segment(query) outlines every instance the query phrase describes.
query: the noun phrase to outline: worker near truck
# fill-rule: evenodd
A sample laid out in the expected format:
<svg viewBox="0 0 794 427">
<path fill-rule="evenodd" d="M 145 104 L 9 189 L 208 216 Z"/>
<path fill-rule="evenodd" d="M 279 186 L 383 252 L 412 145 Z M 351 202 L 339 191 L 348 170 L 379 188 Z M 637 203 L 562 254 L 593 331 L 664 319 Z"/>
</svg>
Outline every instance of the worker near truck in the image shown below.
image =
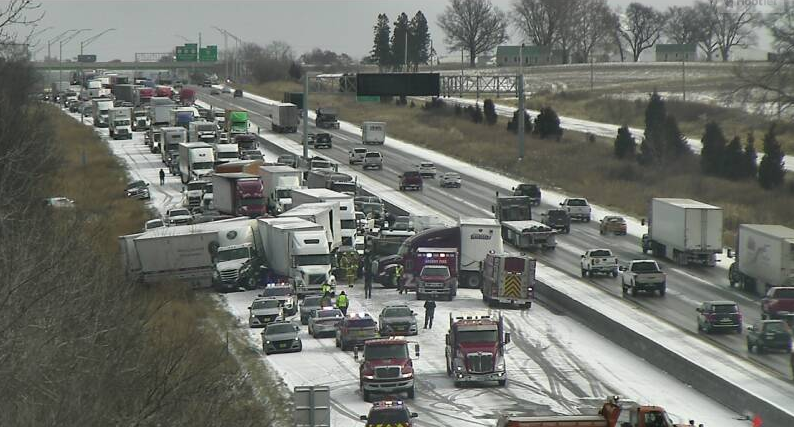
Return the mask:
<svg viewBox="0 0 794 427">
<path fill-rule="evenodd" d="M 341 291 L 340 295 L 337 296 L 336 302 L 336 306 L 346 317 L 347 313 L 349 304 L 349 300 L 345 292 L 346 291 Z"/>
<path fill-rule="evenodd" d="M 403 273 L 403 266 L 399 263 L 394 269 L 392 278 L 393 286 L 397 288 L 399 293 L 402 294 L 406 291 L 403 285 L 403 281 L 401 280 Z"/>
<path fill-rule="evenodd" d="M 324 282 L 321 287 L 321 293 L 324 295 L 330 295 L 331 293 L 331 287 L 329 283 L 328 282 Z"/>
<path fill-rule="evenodd" d="M 364 261 L 364 277 L 365 281 L 364 285 L 365 295 L 365 299 L 371 298 L 372 284 L 372 264 L 369 254 L 366 254 Z"/>
<path fill-rule="evenodd" d="M 160 169 L 159 173 L 160 185 L 164 185 L 165 175 L 165 174 L 163 170 L 164 169 Z"/>
<path fill-rule="evenodd" d="M 424 329 L 432 329 L 435 307 L 436 309 L 436 303 L 433 296 L 429 296 L 428 300 L 425 301 L 424 306 L 425 311 L 424 322 Z"/>
</svg>

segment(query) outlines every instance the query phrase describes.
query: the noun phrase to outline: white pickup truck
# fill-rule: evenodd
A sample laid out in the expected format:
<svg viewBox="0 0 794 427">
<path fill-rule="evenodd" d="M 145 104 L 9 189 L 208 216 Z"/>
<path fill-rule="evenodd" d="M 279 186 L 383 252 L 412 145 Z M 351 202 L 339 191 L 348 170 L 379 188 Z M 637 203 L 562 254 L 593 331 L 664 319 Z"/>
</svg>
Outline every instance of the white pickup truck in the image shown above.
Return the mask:
<svg viewBox="0 0 794 427">
<path fill-rule="evenodd" d="M 582 277 L 590 276 L 591 278 L 597 274 L 611 275 L 614 277 L 618 277 L 618 258 L 608 249 L 589 249 L 581 257 L 581 273 Z"/>
<path fill-rule="evenodd" d="M 666 289 L 666 274 L 662 272 L 656 261 L 652 260 L 632 260 L 629 265 L 620 267 L 621 275 L 622 291 L 624 295 L 630 291 L 632 296 L 636 296 L 639 291 L 646 291 L 650 292 L 659 291 L 660 296 L 664 296 Z"/>
<path fill-rule="evenodd" d="M 591 216 L 591 208 L 587 200 L 583 198 L 566 198 L 560 205 L 563 209 L 567 211 L 571 220 L 578 220 L 586 222 L 590 222 Z"/>
</svg>

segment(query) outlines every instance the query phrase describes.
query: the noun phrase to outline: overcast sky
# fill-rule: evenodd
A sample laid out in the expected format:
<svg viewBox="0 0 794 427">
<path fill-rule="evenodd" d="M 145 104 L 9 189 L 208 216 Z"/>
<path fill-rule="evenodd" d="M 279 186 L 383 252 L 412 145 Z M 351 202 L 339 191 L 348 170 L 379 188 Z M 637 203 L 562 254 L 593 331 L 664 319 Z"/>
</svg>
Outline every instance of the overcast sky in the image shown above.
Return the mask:
<svg viewBox="0 0 794 427">
<path fill-rule="evenodd" d="M 420 9 L 429 21 L 431 35 L 437 52 L 443 56 L 446 52 L 442 30 L 436 25 L 437 17 L 449 2 L 445 0 L 263 0 L 256 1 L 218 0 L 92 0 L 73 1 L 67 0 L 41 0 L 44 16 L 39 28 L 55 27 L 41 34 L 37 59 L 44 58 L 48 40 L 71 28 L 92 28 L 63 46 L 63 58 L 74 57 L 79 53 L 80 41 L 109 28 L 117 29 L 99 38 L 86 48 L 84 53 L 97 55 L 99 61 L 115 59 L 132 60 L 136 52 L 167 52 L 186 42 L 182 37 L 198 42 L 198 33 L 202 34 L 202 45 L 217 44 L 223 50 L 224 37 L 213 26 L 222 28 L 245 41 L 264 45 L 274 40 L 285 40 L 299 54 L 316 47 L 346 53 L 358 59 L 371 50 L 373 26 L 379 13 L 386 13 L 392 22 L 402 11 L 412 16 Z M 691 5 L 695 0 L 639 0 L 662 10 L 671 5 Z M 507 10 L 512 0 L 491 0 L 500 8 Z M 625 7 L 632 0 L 608 0 L 611 5 Z M 52 56 L 57 56 L 58 42 L 52 45 Z M 512 41 L 519 41 L 515 30 L 511 27 Z"/>
</svg>

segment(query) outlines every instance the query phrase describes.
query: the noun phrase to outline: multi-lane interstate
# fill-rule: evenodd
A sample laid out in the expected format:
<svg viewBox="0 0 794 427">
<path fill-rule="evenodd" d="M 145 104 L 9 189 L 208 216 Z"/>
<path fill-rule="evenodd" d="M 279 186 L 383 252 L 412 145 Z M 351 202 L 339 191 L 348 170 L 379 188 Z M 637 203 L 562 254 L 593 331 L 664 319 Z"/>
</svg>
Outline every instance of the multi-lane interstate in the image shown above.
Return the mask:
<svg viewBox="0 0 794 427">
<path fill-rule="evenodd" d="M 581 279 L 619 298 L 624 298 L 646 311 L 682 329 L 682 333 L 696 334 L 695 309 L 700 302 L 710 300 L 733 300 L 740 304 L 746 325 L 759 319 L 760 308 L 758 297 L 743 293 L 729 286 L 725 268 L 681 267 L 660 259 L 660 264 L 668 276 L 666 297 L 640 295 L 636 297 L 622 296 L 619 279 L 607 278 Z M 511 188 L 498 182 L 486 182 L 481 176 L 466 169 L 457 170 L 463 177 L 463 186 L 459 189 L 441 189 L 435 180 L 426 182 L 423 191 L 410 194 L 416 201 L 451 216 L 490 216 L 496 192 L 506 193 Z M 603 236 L 599 234 L 597 219 L 590 223 L 574 223 L 570 235 L 558 235 L 558 248 L 554 251 L 532 253 L 543 263 L 575 276 L 580 276 L 579 259 L 586 249 L 608 247 L 623 261 L 643 257 L 636 236 Z M 702 336 L 738 355 L 747 358 L 782 377 L 788 378 L 791 374 L 788 353 L 758 355 L 747 352 L 744 334 L 720 333 Z M 397 175 L 404 171 L 413 170 L 416 164 L 423 159 L 391 147 L 388 143 L 370 149 L 381 151 L 384 157 L 383 171 L 359 171 L 390 188 L 396 188 L 398 180 Z M 214 96 L 209 94 L 209 89 L 198 89 L 201 100 L 215 107 L 248 110 L 252 123 L 264 129 L 269 129 L 269 106 L 257 100 L 246 98 L 232 98 L 228 95 Z M 332 149 L 315 151 L 319 154 L 342 164 L 347 164 L 348 150 L 355 146 L 361 146 L 360 135 L 340 130 L 332 130 L 334 145 Z M 301 137 L 299 133 L 285 136 L 299 143 Z M 545 203 L 537 211 L 541 211 L 553 207 Z M 727 264 L 732 261 L 724 258 L 721 263 Z M 318 131 L 310 125 L 310 132 Z"/>
<path fill-rule="evenodd" d="M 454 301 L 439 304 L 434 327 L 411 339 L 421 343 L 421 354 L 415 365 L 418 373 L 417 395 L 408 405 L 421 414 L 416 426 L 492 426 L 497 415 L 504 412 L 544 414 L 553 413 L 593 413 L 606 395 L 617 394 L 644 403 L 651 403 L 665 406 L 678 421 L 693 418 L 710 426 L 738 427 L 748 425 L 747 421 L 737 419 L 742 415 L 726 408 L 633 354 L 631 350 L 619 347 L 570 318 L 552 308 L 537 305 L 530 310 L 501 310 L 514 339 L 506 354 L 509 376 L 507 389 L 494 386 L 456 388 L 445 374 L 443 344 L 448 314 L 484 310 L 477 290 L 462 290 Z M 349 352 L 342 352 L 333 346 L 333 340 L 316 340 L 305 334 L 305 326 L 301 334 L 305 346 L 299 356 L 283 355 L 261 356 L 291 385 L 327 385 L 332 387 L 332 425 L 340 427 L 361 425 L 357 415 L 366 413 L 369 407 L 358 392 L 358 365 Z M 126 161 L 132 175 L 152 182 L 153 205 L 161 212 L 181 202 L 179 178 L 168 176 L 165 185 L 156 185 L 158 170 L 162 167 L 158 155 L 149 153 L 139 132 L 131 140 L 107 141 L 114 153 Z M 421 302 L 387 289 L 376 290 L 372 300 L 364 300 L 360 287 L 351 288 L 351 310 L 378 313 L 387 302 L 403 300 L 421 314 Z M 261 346 L 260 330 L 247 328 L 248 306 L 257 291 L 228 294 L 219 298 L 239 320 L 241 333 L 246 334 L 253 348 Z M 446 212 L 457 212 L 454 202 L 451 206 L 435 204 L 434 209 Z M 463 214 L 484 216 L 471 205 Z M 106 137 L 107 131 L 99 128 L 98 133 Z M 425 203 L 421 198 L 415 204 Z M 266 152 L 268 159 L 274 154 Z"/>
</svg>

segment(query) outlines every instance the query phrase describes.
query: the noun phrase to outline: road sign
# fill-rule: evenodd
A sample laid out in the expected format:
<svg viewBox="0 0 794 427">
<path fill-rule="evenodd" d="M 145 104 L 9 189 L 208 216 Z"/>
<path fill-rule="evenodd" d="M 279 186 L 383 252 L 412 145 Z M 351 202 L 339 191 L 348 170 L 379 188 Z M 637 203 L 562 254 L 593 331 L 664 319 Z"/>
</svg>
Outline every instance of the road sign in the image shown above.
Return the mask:
<svg viewBox="0 0 794 427">
<path fill-rule="evenodd" d="M 295 386 L 293 396 L 295 412 L 295 426 L 300 427 L 330 427 L 330 388 L 327 386 Z"/>
<path fill-rule="evenodd" d="M 83 63 L 91 63 L 96 62 L 96 55 L 92 54 L 80 54 L 82 55 L 78 55 L 77 60 L 78 62 Z"/>
<path fill-rule="evenodd" d="M 358 102 L 380 102 L 380 96 L 370 96 L 364 95 L 362 96 L 356 96 L 357 103 Z"/>
<path fill-rule="evenodd" d="M 218 58 L 218 51 L 216 45 L 209 45 L 204 47 L 199 50 L 199 62 L 217 62 Z"/>
<path fill-rule="evenodd" d="M 198 49 L 197 44 L 186 44 L 183 46 L 177 46 L 175 49 L 176 62 L 196 62 L 198 57 Z"/>
<path fill-rule="evenodd" d="M 384 96 L 439 96 L 440 92 L 440 75 L 437 73 L 360 73 L 356 75 L 357 83 L 357 95 Z"/>
</svg>

